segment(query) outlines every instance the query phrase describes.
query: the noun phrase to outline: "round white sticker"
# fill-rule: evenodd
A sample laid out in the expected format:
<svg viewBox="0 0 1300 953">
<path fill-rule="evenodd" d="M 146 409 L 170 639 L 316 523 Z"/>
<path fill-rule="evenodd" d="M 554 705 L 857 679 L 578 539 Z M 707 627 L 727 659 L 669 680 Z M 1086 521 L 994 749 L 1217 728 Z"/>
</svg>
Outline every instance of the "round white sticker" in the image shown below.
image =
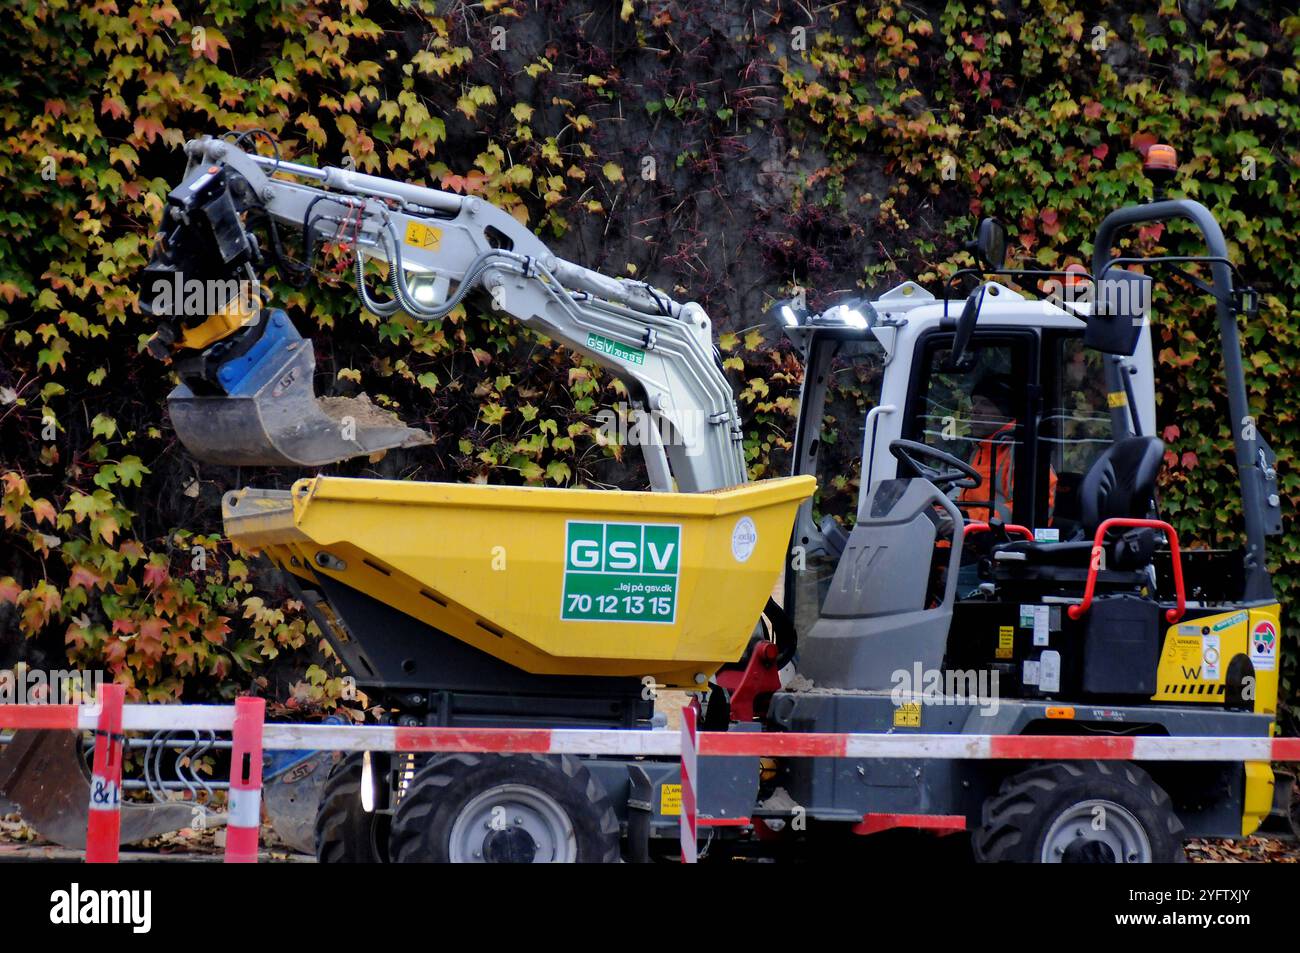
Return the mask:
<svg viewBox="0 0 1300 953">
<path fill-rule="evenodd" d="M 747 515 L 738 520 L 733 530 L 731 545 L 733 556 L 738 562 L 744 562 L 748 560 L 756 547 L 757 539 L 757 531 L 754 521 Z"/>
</svg>

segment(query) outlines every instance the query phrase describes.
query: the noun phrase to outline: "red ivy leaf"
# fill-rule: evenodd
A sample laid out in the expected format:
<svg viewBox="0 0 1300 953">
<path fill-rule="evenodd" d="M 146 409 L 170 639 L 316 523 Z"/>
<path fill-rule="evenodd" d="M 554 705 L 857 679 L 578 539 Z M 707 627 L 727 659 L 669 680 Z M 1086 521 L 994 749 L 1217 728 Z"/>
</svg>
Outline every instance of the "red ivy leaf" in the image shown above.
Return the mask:
<svg viewBox="0 0 1300 953">
<path fill-rule="evenodd" d="M 1133 148 L 1137 149 L 1145 160 L 1146 155 L 1149 147 L 1159 141 L 1155 135 L 1148 133 L 1136 133 L 1131 136 L 1130 142 Z"/>
<path fill-rule="evenodd" d="M 101 105 L 101 114 L 106 114 L 110 115 L 115 119 L 120 119 L 127 114 L 127 110 L 124 102 L 116 97 L 105 95 L 102 100 Z"/>
<path fill-rule="evenodd" d="M 169 577 L 168 569 L 165 564 L 161 565 L 151 561 L 145 568 L 143 576 L 144 583 L 151 588 L 156 589 L 168 581 Z"/>
<path fill-rule="evenodd" d="M 163 123 L 156 118 L 141 116 L 135 120 L 134 127 L 135 138 L 144 139 L 151 144 L 166 131 Z"/>
<path fill-rule="evenodd" d="M 101 588 L 105 583 L 104 577 L 81 565 L 77 565 L 72 570 L 69 581 L 69 588 L 85 588 L 90 589 Z"/>
</svg>

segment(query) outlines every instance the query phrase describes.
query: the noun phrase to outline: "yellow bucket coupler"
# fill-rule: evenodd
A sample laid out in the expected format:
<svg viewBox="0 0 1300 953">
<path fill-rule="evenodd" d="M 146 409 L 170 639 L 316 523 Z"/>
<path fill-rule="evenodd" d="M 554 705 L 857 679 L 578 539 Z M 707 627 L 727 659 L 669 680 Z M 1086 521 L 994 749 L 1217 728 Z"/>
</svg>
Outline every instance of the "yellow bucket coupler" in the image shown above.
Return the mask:
<svg viewBox="0 0 1300 953">
<path fill-rule="evenodd" d="M 512 487 L 320 477 L 298 481 L 290 491 L 239 490 L 226 495 L 222 509 L 227 535 L 242 547 L 263 552 L 282 568 L 312 582 L 321 575 L 347 585 L 521 669 L 534 674 L 651 677 L 667 686 L 690 686 L 741 656 L 781 569 L 796 508 L 814 492 L 815 479 L 801 476 L 761 481 L 707 493 L 658 493 Z M 383 633 L 351 633 L 363 643 Z"/>
</svg>

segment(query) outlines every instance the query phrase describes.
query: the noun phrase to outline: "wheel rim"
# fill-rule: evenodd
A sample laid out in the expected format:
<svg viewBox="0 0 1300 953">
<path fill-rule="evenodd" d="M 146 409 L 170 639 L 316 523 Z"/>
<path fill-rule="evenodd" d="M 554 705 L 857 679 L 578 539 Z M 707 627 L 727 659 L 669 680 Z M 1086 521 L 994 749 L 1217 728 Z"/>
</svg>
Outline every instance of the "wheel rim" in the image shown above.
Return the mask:
<svg viewBox="0 0 1300 953">
<path fill-rule="evenodd" d="M 567 813 L 551 796 L 531 786 L 519 784 L 503 784 L 479 793 L 466 804 L 453 823 L 449 836 L 449 859 L 455 863 L 575 863 L 577 858 L 577 844 L 573 825 Z"/>
<path fill-rule="evenodd" d="M 1150 841 L 1142 824 L 1128 809 L 1112 801 L 1101 799 L 1092 799 L 1076 803 L 1059 815 L 1044 836 L 1040 860 L 1044 863 L 1149 863 L 1153 860 Z"/>
</svg>

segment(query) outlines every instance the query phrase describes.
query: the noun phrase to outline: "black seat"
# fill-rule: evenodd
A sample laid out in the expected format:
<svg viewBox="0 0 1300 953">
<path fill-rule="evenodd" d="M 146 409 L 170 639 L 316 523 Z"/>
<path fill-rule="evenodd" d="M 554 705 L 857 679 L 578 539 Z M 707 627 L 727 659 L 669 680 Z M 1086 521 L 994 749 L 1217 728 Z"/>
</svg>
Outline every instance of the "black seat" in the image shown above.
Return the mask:
<svg viewBox="0 0 1300 953">
<path fill-rule="evenodd" d="M 992 553 L 996 570 L 1018 576 L 1035 575 L 1031 567 L 1063 567 L 1086 570 L 1096 530 L 1104 520 L 1111 518 L 1145 518 L 1152 514 L 1156 483 L 1163 461 L 1164 445 L 1157 437 L 1135 436 L 1116 441 L 1092 464 L 1079 485 L 1080 527 L 1073 539 L 1060 542 L 1016 541 L 995 546 Z M 1151 530 L 1137 529 L 1119 535 L 1108 545 L 1107 566 L 1117 569 L 1142 568 L 1149 562 L 1157 541 Z"/>
<path fill-rule="evenodd" d="M 1091 539 L 1097 528 L 1106 518 L 1145 518 L 1152 513 L 1156 482 L 1163 463 L 1164 445 L 1160 439 L 1150 436 L 1135 436 L 1116 441 L 1096 460 L 1085 475 L 1080 486 L 1081 521 L 1087 538 Z"/>
</svg>

